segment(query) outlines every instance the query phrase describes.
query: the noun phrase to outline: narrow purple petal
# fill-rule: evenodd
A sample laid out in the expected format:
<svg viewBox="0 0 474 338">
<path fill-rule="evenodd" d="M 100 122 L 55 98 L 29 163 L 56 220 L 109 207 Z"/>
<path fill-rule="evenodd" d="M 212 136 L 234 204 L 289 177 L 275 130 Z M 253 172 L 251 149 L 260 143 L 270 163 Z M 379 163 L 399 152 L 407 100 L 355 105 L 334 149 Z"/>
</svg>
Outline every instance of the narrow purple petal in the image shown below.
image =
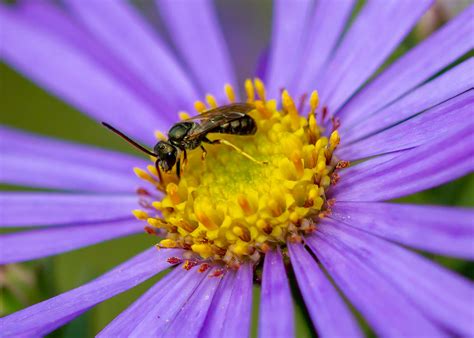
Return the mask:
<svg viewBox="0 0 474 338">
<path fill-rule="evenodd" d="M 160 13 L 164 20 L 175 44 L 181 56 L 185 61 L 194 75 L 194 78 L 201 87 L 203 93 L 210 93 L 221 99 L 224 97 L 223 92 L 223 87 L 227 82 L 235 87 L 235 76 L 230 56 L 226 44 L 224 36 L 220 28 L 213 3 L 209 0 L 199 0 L 191 2 L 179 0 L 156 0 Z"/>
<path fill-rule="evenodd" d="M 294 311 L 291 293 L 282 256 L 279 249 L 266 252 L 263 270 L 260 309 L 258 331 L 258 336 L 262 338 L 271 337 L 295 337 L 294 320 Z"/>
<path fill-rule="evenodd" d="M 171 51 L 161 39 L 131 5 L 121 1 L 69 0 L 65 2 L 73 13 L 89 30 L 97 39 L 111 50 L 116 57 L 120 59 L 133 70 L 140 79 L 149 86 L 162 101 L 170 103 L 174 113 L 181 109 L 189 108 L 190 104 L 197 99 L 197 94 L 188 76 L 177 62 Z"/>
<path fill-rule="evenodd" d="M 282 87 L 291 90 L 293 89 L 288 87 L 288 83 L 296 70 L 298 64 L 302 53 L 304 41 L 308 31 L 307 27 L 310 21 L 313 9 L 314 1 L 308 0 L 293 1 L 289 0 L 278 0 L 274 2 L 273 13 L 273 20 L 272 37 L 270 43 L 270 48 L 269 60 L 267 68 L 266 79 L 268 94 L 269 97 L 277 97 Z"/>
<path fill-rule="evenodd" d="M 225 337 L 234 338 L 248 337 L 250 334 L 250 325 L 251 315 L 253 267 L 248 264 L 243 264 L 237 272 L 227 271 L 223 281 L 221 283 L 212 303 L 205 322 L 201 331 L 198 337 Z"/>
<path fill-rule="evenodd" d="M 52 225 L 63 225 L 84 224 L 90 222 L 110 221 L 110 220 L 127 218 L 131 215 L 131 210 L 139 208 L 137 195 L 103 195 L 81 194 L 51 193 L 7 192 L 0 192 L 0 227 L 14 227 Z"/>
<path fill-rule="evenodd" d="M 430 5 L 431 0 L 407 1 L 376 1 L 368 1 L 345 36 L 320 81 L 317 85 L 325 104 L 328 108 L 330 113 L 336 112 L 377 69 L 411 29 Z"/>
<path fill-rule="evenodd" d="M 370 115 L 387 105 L 427 80 L 466 53 L 474 47 L 474 41 L 472 37 L 474 33 L 472 22 L 474 15 L 474 4 L 449 22 L 425 40 L 396 61 L 392 65 L 354 97 L 339 113 L 340 118 L 344 121 L 343 123 L 349 125 L 358 120 L 364 120 L 366 116 Z"/>
<path fill-rule="evenodd" d="M 179 284 L 173 285 L 169 285 L 166 294 L 165 292 L 145 316 L 141 322 L 135 324 L 135 326 L 129 336 L 138 337 L 162 337 L 180 311 L 184 307 L 201 283 L 208 278 L 206 273 L 199 273 L 195 268 L 186 274 L 181 280 Z M 186 323 L 182 323 L 182 325 L 186 325 Z"/>
<path fill-rule="evenodd" d="M 126 220 L 118 220 L 105 223 L 47 228 L 38 230 L 30 230 L 0 235 L 0 264 L 12 263 L 30 260 L 49 256 L 77 249 L 83 247 L 120 237 L 143 232 L 143 225 L 135 219 L 130 219 Z"/>
<path fill-rule="evenodd" d="M 181 255 L 181 250 L 170 249 L 157 251 L 156 248 L 152 248 L 124 263 L 98 278 L 82 286 L 52 298 L 0 319 L 0 326 L 2 330 L 2 335 L 9 336 L 42 336 L 54 330 L 90 308 L 101 302 L 133 287 L 139 284 L 163 270 L 167 269 L 171 265 L 166 261 L 169 257 Z"/>
<path fill-rule="evenodd" d="M 143 81 L 131 71 L 126 63 L 121 62 L 116 55 L 87 31 L 79 22 L 65 12 L 63 8 L 51 2 L 43 1 L 24 1 L 16 4 L 14 9 L 16 14 L 24 20 L 30 23 L 35 29 L 45 31 L 49 34 L 62 40 L 63 43 L 68 44 L 79 51 L 80 54 L 86 55 L 97 63 L 104 71 L 108 71 L 114 78 L 114 80 L 124 84 L 135 94 L 152 105 L 159 112 L 165 111 L 165 107 L 162 98 L 145 85 Z"/>
<path fill-rule="evenodd" d="M 364 337 L 347 305 L 344 302 L 334 287 L 324 274 L 316 262 L 304 248 L 302 244 L 293 244 L 289 243 L 288 246 L 292 265 L 302 294 L 307 308 L 320 337 Z"/>
<path fill-rule="evenodd" d="M 227 271 L 224 276 L 217 290 L 206 318 L 200 333 L 199 332 L 199 337 L 203 338 L 208 337 L 217 337 L 221 334 L 225 320 L 226 320 L 227 313 L 231 299 L 232 294 L 237 282 L 236 277 L 236 271 Z"/>
<path fill-rule="evenodd" d="M 418 307 L 425 315 L 451 332 L 456 336 L 472 336 L 474 332 L 474 309 L 472 305 L 474 298 L 474 288 L 472 283 L 418 255 L 398 246 L 361 231 L 349 228 L 335 222 L 327 222 L 319 229 L 321 237 L 329 241 L 337 240 L 350 249 L 345 253 L 350 257 L 361 258 L 372 270 L 378 273 L 390 282 L 402 295 L 406 295 L 414 305 Z"/>
<path fill-rule="evenodd" d="M 296 93 L 307 93 L 319 88 L 315 85 L 318 83 L 317 79 L 320 75 L 324 67 L 328 62 L 331 55 L 340 37 L 352 11 L 355 1 L 351 0 L 336 1 L 330 0 L 316 1 L 314 14 L 308 27 L 308 38 L 305 42 L 300 61 L 294 74 L 293 81 Z"/>
<path fill-rule="evenodd" d="M 126 133 L 141 140 L 153 142 L 153 131 L 167 125 L 166 119 L 155 112 L 149 104 L 136 95 L 124 84 L 119 81 L 109 72 L 84 51 L 47 30 L 40 29 L 22 17 L 2 6 L 0 10 L 0 19 L 2 23 L 2 43 L 0 47 L 0 58 L 8 64 L 43 87 L 99 121 L 107 121 L 118 127 Z"/>
<path fill-rule="evenodd" d="M 474 171 L 474 150 L 472 139 L 474 132 L 474 119 L 469 119 L 465 121 L 466 126 L 454 128 L 452 132 L 434 141 L 405 152 L 391 160 L 364 171 L 354 177 L 349 175 L 349 171 L 340 173 L 341 178 L 339 182 L 331 191 L 332 196 L 341 201 L 381 201 L 401 197 L 434 187 Z"/>
<path fill-rule="evenodd" d="M 344 202 L 337 202 L 332 209 L 331 218 L 345 223 L 353 227 L 408 246 L 438 254 L 463 258 L 474 260 L 474 211 L 469 209 L 452 208 L 433 206 L 405 205 L 384 203 Z"/>
<path fill-rule="evenodd" d="M 458 96 L 427 110 L 416 116 L 408 120 L 354 143 L 340 149 L 337 154 L 341 158 L 352 161 L 386 153 L 412 148 L 431 142 L 441 137 L 455 128 L 465 124 L 465 121 L 472 117 L 474 100 L 474 90 L 471 90 Z M 394 110 L 390 113 L 396 114 Z M 410 114 L 414 114 L 416 110 Z"/>
<path fill-rule="evenodd" d="M 93 147 L 25 133 L 0 126 L 0 150 L 2 154 L 2 160 L 0 174 L 0 182 L 12 184 L 46 188 L 100 192 L 112 192 L 133 193 L 142 182 L 133 173 L 133 166 L 145 167 L 149 162 L 136 157 Z"/>
<path fill-rule="evenodd" d="M 163 333 L 159 333 L 164 337 L 197 337 L 202 327 L 216 291 L 222 278 L 218 277 L 206 277 L 173 320 L 170 326 Z"/>
<path fill-rule="evenodd" d="M 364 251 L 355 250 L 339 241 L 336 237 L 329 237 L 318 231 L 315 236 L 307 237 L 307 242 L 336 284 L 352 304 L 362 315 L 378 336 L 393 337 L 442 337 L 446 335 L 423 315 L 394 285 L 371 268 L 365 261 Z"/>
<path fill-rule="evenodd" d="M 164 277 L 140 297 L 131 305 L 127 309 L 121 313 L 98 334 L 98 337 L 116 337 L 120 336 L 127 337 L 131 335 L 133 331 L 152 311 L 156 312 L 155 308 L 160 306 L 162 299 L 171 293 L 179 292 L 188 283 L 193 279 L 194 275 L 185 270 L 179 265 Z M 158 315 L 156 315 L 156 319 L 159 320 Z"/>
<path fill-rule="evenodd" d="M 352 126 L 341 125 L 339 131 L 345 144 L 358 140 L 397 124 L 409 118 L 456 96 L 474 87 L 474 58 L 471 58 L 424 85 L 418 88 L 406 96 L 385 108 L 363 119 L 359 120 Z"/>
</svg>

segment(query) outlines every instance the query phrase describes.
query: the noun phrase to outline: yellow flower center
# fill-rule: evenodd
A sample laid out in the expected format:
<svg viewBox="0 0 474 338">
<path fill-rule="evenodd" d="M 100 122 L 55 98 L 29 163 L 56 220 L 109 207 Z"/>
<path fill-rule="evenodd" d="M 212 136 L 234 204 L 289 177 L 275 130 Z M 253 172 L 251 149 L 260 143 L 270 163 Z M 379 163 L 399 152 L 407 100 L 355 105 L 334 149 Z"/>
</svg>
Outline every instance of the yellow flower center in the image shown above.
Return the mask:
<svg viewBox="0 0 474 338">
<path fill-rule="evenodd" d="M 135 167 L 136 174 L 164 192 L 162 199 L 152 202 L 155 211 L 134 210 L 134 214 L 140 219 L 146 220 L 150 226 L 165 229 L 168 236 L 159 243 L 159 247 L 179 247 L 187 249 L 189 259 L 219 262 L 231 267 L 239 266 L 244 261 L 258 262 L 267 250 L 273 247 L 285 245 L 288 240 L 299 240 L 301 236 L 313 231 L 318 219 L 328 212 L 331 202 L 326 200 L 326 189 L 338 178 L 334 171 L 338 163 L 333 157 L 333 153 L 339 143 L 339 136 L 336 130 L 327 137 L 323 135 L 325 131 L 316 122 L 315 114 L 319 100 L 316 90 L 311 94 L 309 112 L 298 112 L 295 102 L 287 91 L 283 91 L 279 110 L 276 100 L 267 100 L 263 83 L 257 79 L 253 82 L 247 79 L 245 86 L 247 101 L 256 107 L 249 114 L 257 124 L 256 135 L 246 135 L 208 134 L 209 140 L 223 139 L 233 144 L 255 159 L 268 164 L 253 161 L 226 145 L 203 144 L 208 154 L 203 161 L 201 149 L 188 151 L 188 163 L 184 166 L 179 181 L 173 171 L 163 174 L 163 182 L 159 181 L 156 170 L 153 165 L 148 166 L 148 172 Z M 194 105 L 199 113 L 217 107 L 215 98 L 209 94 L 206 98 L 207 106 L 199 101 Z M 234 102 L 235 96 L 232 88 L 227 84 L 225 90 L 230 103 Z M 188 118 L 188 114 L 180 113 L 182 119 Z M 345 166 L 344 162 L 340 162 L 338 166 Z"/>
</svg>

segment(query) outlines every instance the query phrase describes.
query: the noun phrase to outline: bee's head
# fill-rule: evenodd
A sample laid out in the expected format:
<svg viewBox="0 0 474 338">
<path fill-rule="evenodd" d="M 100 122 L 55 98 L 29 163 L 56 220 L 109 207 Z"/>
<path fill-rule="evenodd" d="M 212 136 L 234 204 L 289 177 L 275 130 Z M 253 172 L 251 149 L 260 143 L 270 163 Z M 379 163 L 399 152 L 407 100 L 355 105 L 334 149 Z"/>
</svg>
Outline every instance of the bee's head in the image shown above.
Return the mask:
<svg viewBox="0 0 474 338">
<path fill-rule="evenodd" d="M 178 151 L 176 147 L 165 141 L 160 141 L 154 146 L 154 151 L 157 157 L 157 162 L 161 169 L 166 172 L 171 170 L 175 164 L 178 156 Z"/>
</svg>

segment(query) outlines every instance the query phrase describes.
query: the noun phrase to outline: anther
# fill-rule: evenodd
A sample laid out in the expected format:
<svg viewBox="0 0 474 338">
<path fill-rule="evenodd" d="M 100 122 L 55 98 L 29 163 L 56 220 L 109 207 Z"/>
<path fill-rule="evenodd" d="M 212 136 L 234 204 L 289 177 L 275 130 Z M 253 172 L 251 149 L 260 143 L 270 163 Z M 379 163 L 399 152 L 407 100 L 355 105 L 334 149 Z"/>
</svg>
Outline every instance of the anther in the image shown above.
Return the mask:
<svg viewBox="0 0 474 338">
<path fill-rule="evenodd" d="M 190 115 L 186 112 L 182 111 L 178 113 L 178 116 L 181 121 L 182 121 L 186 120 L 190 118 Z"/>
<path fill-rule="evenodd" d="M 199 264 L 195 261 L 191 260 L 186 260 L 183 265 L 182 268 L 188 271 L 192 269 L 194 267 L 198 265 Z"/>
<path fill-rule="evenodd" d="M 132 210 L 133 215 L 139 220 L 145 220 L 149 218 L 148 214 L 144 211 L 139 209 L 134 209 L 136 210 Z"/>
<path fill-rule="evenodd" d="M 227 84 L 224 86 L 224 90 L 229 102 L 232 103 L 236 102 L 235 101 L 235 93 L 233 87 L 229 84 Z"/>
<path fill-rule="evenodd" d="M 255 78 L 254 81 L 256 91 L 259 97 L 262 101 L 266 101 L 266 92 L 265 87 L 263 83 L 260 78 Z"/>
<path fill-rule="evenodd" d="M 166 135 L 162 132 L 157 130 L 157 131 L 154 132 L 155 138 L 160 141 L 164 141 L 167 140 L 167 139 Z"/>
<path fill-rule="evenodd" d="M 169 257 L 167 260 L 168 263 L 174 265 L 181 263 L 183 261 L 180 258 L 176 257 Z"/>
<path fill-rule="evenodd" d="M 338 182 L 340 178 L 339 174 L 335 173 L 332 173 L 331 176 L 331 185 L 336 185 Z"/>
<path fill-rule="evenodd" d="M 206 97 L 206 101 L 211 109 L 217 108 L 218 105 L 217 104 L 216 100 L 214 96 L 210 94 L 207 94 Z"/>
<path fill-rule="evenodd" d="M 196 102 L 195 100 L 194 106 L 195 110 L 199 113 L 201 113 L 207 110 L 207 108 L 205 104 L 201 101 L 197 100 Z"/>
<path fill-rule="evenodd" d="M 198 271 L 199 273 L 203 273 L 209 269 L 210 265 L 207 263 L 202 263 L 199 268 Z"/>
<path fill-rule="evenodd" d="M 247 97 L 247 102 L 252 103 L 255 101 L 255 89 L 253 83 L 250 79 L 246 79 L 244 85 Z"/>
<path fill-rule="evenodd" d="M 335 169 L 342 169 L 346 168 L 350 166 L 350 162 L 348 161 L 340 160 L 336 165 Z"/>
<path fill-rule="evenodd" d="M 211 274 L 210 272 L 209 277 L 220 277 L 224 275 L 225 271 L 224 269 L 218 269 L 214 270 Z"/>
</svg>

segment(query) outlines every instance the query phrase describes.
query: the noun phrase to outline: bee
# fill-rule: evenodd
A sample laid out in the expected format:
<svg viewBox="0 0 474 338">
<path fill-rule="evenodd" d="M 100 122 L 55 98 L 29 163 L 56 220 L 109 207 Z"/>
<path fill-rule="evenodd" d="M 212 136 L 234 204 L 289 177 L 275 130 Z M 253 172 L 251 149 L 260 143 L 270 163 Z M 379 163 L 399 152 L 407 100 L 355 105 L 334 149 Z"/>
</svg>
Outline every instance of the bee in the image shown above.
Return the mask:
<svg viewBox="0 0 474 338">
<path fill-rule="evenodd" d="M 175 166 L 177 178 L 181 177 L 181 154 L 183 158 L 183 163 L 187 163 L 187 151 L 200 147 L 202 151 L 202 160 L 206 157 L 207 152 L 202 143 L 213 144 L 223 144 L 231 147 L 242 155 L 259 164 L 267 164 L 267 162 L 262 162 L 255 159 L 233 144 L 223 139 L 210 140 L 207 136 L 211 133 L 215 133 L 239 135 L 254 135 L 258 129 L 255 121 L 248 113 L 254 109 L 254 106 L 248 103 L 233 103 L 206 111 L 201 114 L 174 124 L 168 131 L 168 140 L 164 141 L 159 141 L 154 147 L 152 151 L 141 145 L 107 123 L 102 122 L 103 125 L 126 140 L 136 148 L 149 155 L 156 158 L 155 165 L 162 183 L 161 169 L 165 172 L 170 172 Z"/>
</svg>

